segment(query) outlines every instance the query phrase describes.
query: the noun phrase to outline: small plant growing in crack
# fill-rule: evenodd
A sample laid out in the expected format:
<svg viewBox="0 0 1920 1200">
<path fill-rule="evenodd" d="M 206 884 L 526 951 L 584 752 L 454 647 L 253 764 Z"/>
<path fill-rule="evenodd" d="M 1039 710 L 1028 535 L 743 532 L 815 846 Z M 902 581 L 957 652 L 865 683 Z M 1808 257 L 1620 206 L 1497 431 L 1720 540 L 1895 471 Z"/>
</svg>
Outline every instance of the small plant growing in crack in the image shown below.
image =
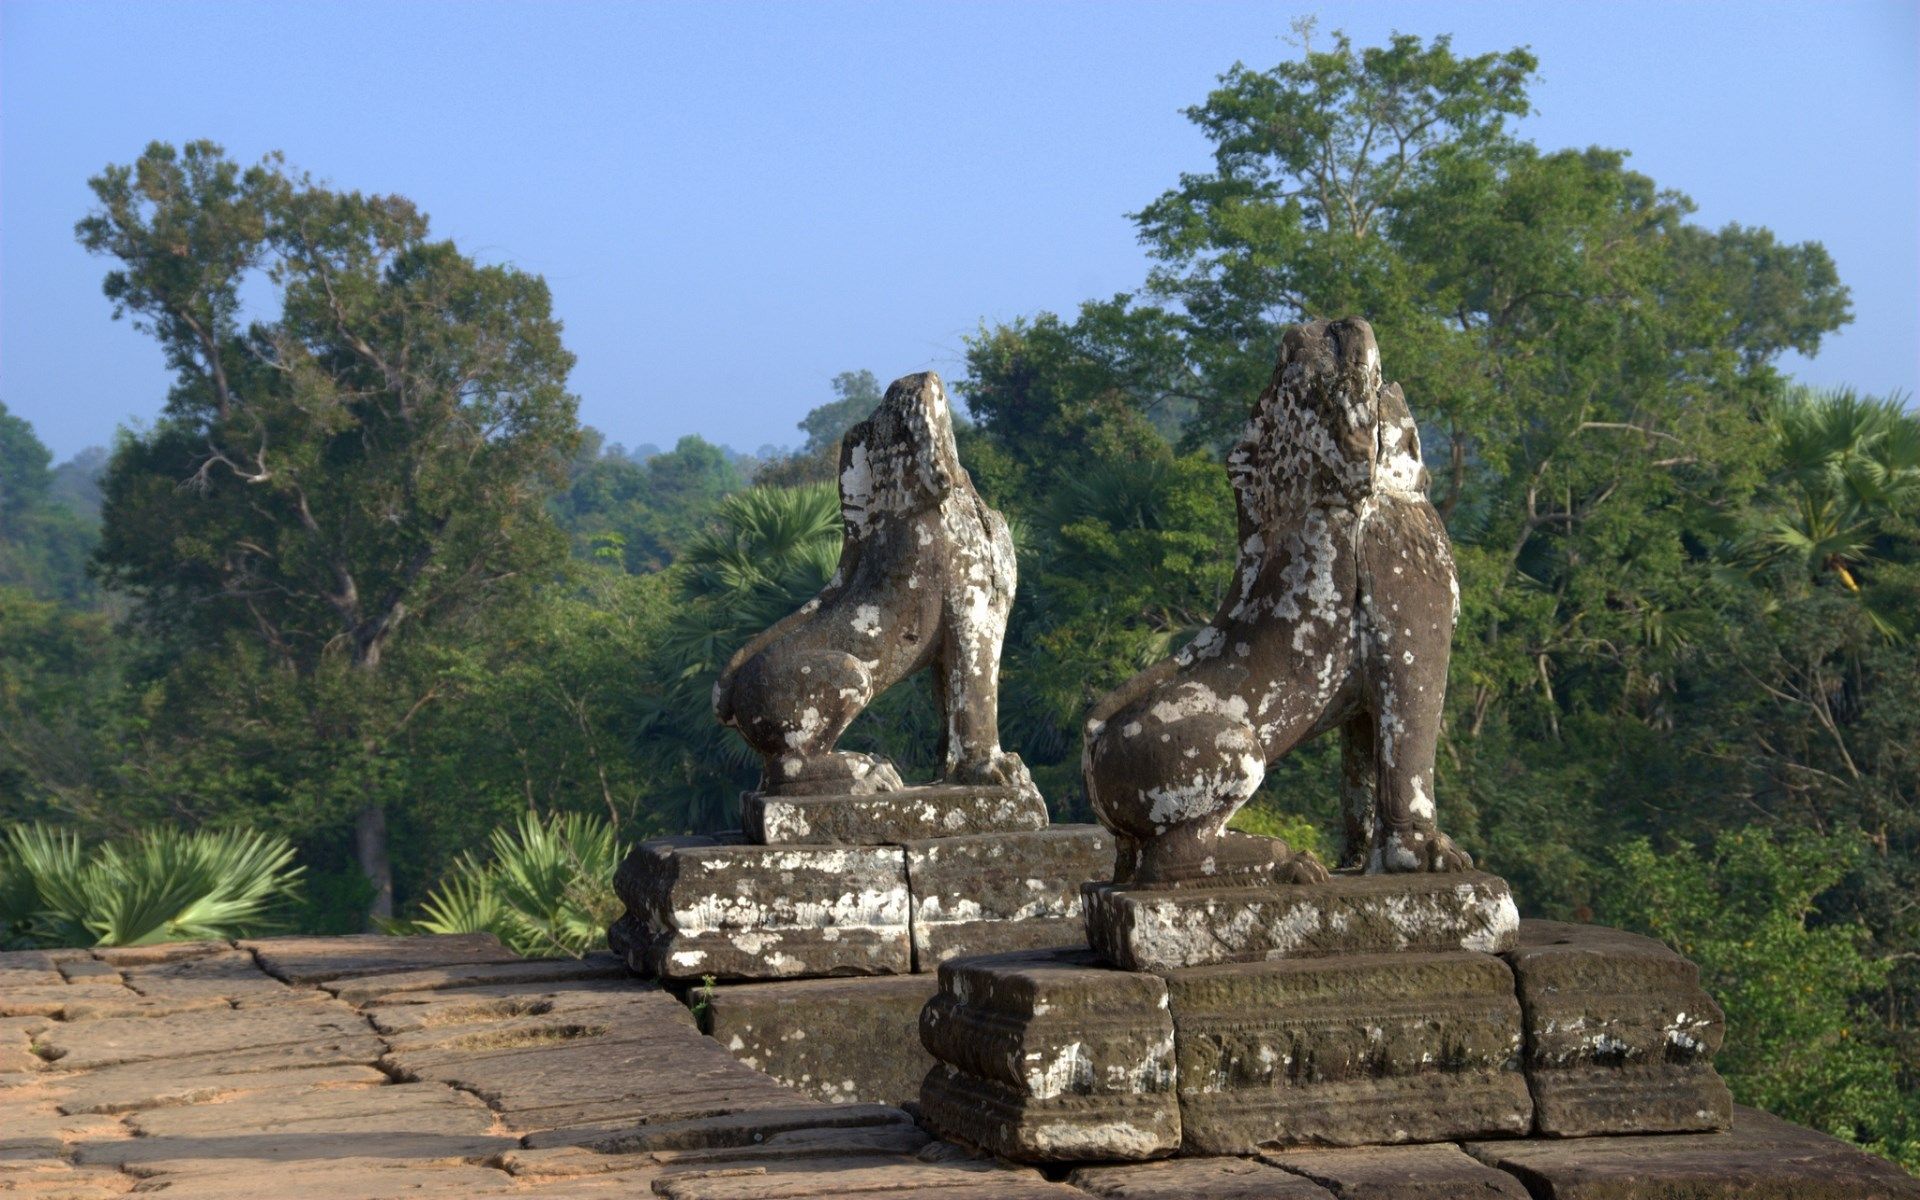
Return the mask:
<svg viewBox="0 0 1920 1200">
<path fill-rule="evenodd" d="M 710 1031 L 710 1008 L 717 980 L 716 976 L 709 974 L 703 976 L 701 986 L 694 990 L 691 997 L 690 1009 L 700 1029 L 704 1032 Z"/>
</svg>

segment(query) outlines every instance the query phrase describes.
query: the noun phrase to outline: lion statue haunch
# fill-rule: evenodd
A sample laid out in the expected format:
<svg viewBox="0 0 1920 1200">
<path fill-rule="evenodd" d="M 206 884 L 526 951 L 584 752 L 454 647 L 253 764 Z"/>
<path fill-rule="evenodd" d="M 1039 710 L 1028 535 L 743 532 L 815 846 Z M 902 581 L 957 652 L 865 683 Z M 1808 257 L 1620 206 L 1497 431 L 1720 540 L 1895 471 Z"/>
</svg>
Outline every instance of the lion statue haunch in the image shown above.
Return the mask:
<svg viewBox="0 0 1920 1200">
<path fill-rule="evenodd" d="M 1368 323 L 1353 318 L 1289 327 L 1274 371 L 1227 466 L 1238 499 L 1238 572 L 1216 617 L 1179 654 L 1143 672 L 1098 703 L 1088 722 L 1084 771 L 1093 810 L 1132 848 L 1135 882 L 1170 882 L 1210 871 L 1227 820 L 1254 794 L 1269 765 L 1303 742 L 1337 726 L 1342 736 L 1345 847 L 1341 865 L 1379 872 L 1467 870 L 1472 861 L 1435 826 L 1434 769 L 1458 591 L 1446 530 L 1428 499 L 1415 424 L 1398 385 L 1383 386 L 1377 347 Z M 1317 863 L 1294 876 L 1324 875 Z"/>
<path fill-rule="evenodd" d="M 949 406 L 941 380 L 930 371 L 894 381 L 876 411 L 844 436 L 839 478 L 844 530 L 839 567 L 822 593 L 748 643 L 732 658 L 715 685 L 714 708 L 721 723 L 735 729 L 764 759 L 762 791 L 772 794 L 864 794 L 899 789 L 903 782 L 891 762 L 834 748 L 853 720 L 881 693 L 925 668 L 935 672 L 935 694 L 943 712 L 944 781 L 1033 789 L 1020 757 L 1000 749 L 997 727 L 998 664 L 1016 583 L 1016 558 L 1005 519 L 982 500 L 957 457 Z"/>
</svg>

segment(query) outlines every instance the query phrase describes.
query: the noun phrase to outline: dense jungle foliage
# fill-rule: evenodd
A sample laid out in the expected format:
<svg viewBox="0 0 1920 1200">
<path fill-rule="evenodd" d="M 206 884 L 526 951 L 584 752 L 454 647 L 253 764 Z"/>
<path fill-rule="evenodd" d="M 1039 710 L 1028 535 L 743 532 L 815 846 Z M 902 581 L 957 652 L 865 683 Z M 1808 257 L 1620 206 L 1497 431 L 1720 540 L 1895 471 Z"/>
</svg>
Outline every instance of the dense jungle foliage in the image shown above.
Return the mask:
<svg viewBox="0 0 1920 1200">
<path fill-rule="evenodd" d="M 1623 150 L 1545 150 L 1515 135 L 1536 63 L 1525 51 L 1462 58 L 1445 39 L 1360 48 L 1340 37 L 1266 71 L 1236 65 L 1191 113 L 1215 153 L 1132 216 L 1155 265 L 1138 291 L 979 330 L 967 347 L 961 453 L 981 491 L 1013 521 L 1022 575 L 1003 673 L 1003 740 L 1030 763 L 1058 818 L 1088 820 L 1078 778 L 1080 716 L 1096 696 L 1178 645 L 1213 609 L 1231 566 L 1233 510 L 1221 459 L 1270 369 L 1280 324 L 1310 315 L 1365 314 L 1416 413 L 1463 584 L 1438 787 L 1442 827 L 1513 886 L 1528 914 L 1610 922 L 1656 933 L 1696 959 L 1730 1015 L 1724 1066 L 1738 1096 L 1920 1165 L 1920 423 L 1900 398 L 1806 391 L 1775 366 L 1847 322 L 1849 297 L 1824 249 L 1747 226 L 1699 227 L 1685 197 L 1630 169 Z M 26 423 L 0 409 L 0 932 L 15 942 L 187 936 L 209 924 L 325 931 L 392 917 L 425 928 L 494 928 L 529 949 L 579 950 L 606 920 L 600 879 L 625 840 L 726 825 L 755 764 L 709 713 L 709 684 L 731 649 L 821 587 L 838 557 L 837 442 L 883 391 L 870 371 L 841 374 L 801 422 L 801 448 L 755 462 L 689 436 L 668 453 L 630 454 L 578 425 L 560 327 L 541 279 L 467 258 L 405 198 L 335 192 L 270 160 L 248 169 L 201 142 L 104 170 L 78 237 L 107 261 L 107 298 L 161 343 L 177 376 L 158 422 L 58 471 Z M 1311 845 L 1337 829 L 1332 745 L 1290 756 L 1240 820 Z M 936 741 L 930 695 L 906 686 L 878 702 L 847 738 L 927 775 Z M 211 911 L 180 880 L 225 864 L 236 879 Z M 278 311 L 242 323 L 240 287 L 269 280 Z M 150 876 L 148 910 L 127 916 L 110 896 Z"/>
</svg>

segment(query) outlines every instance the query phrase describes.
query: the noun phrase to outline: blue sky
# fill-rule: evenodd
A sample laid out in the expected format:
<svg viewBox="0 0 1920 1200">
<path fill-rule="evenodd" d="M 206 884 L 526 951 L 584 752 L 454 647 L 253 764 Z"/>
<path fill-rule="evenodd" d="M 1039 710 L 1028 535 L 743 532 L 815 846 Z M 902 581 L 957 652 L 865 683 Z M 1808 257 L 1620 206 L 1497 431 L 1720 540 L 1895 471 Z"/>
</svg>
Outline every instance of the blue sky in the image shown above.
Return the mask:
<svg viewBox="0 0 1920 1200">
<path fill-rule="evenodd" d="M 156 347 L 110 314 L 98 284 L 107 265 L 77 248 L 70 229 L 90 204 L 84 181 L 108 162 L 130 162 L 149 140 L 215 139 L 247 162 L 272 149 L 335 185 L 410 195 L 467 251 L 545 275 L 567 326 L 583 418 L 619 442 L 668 444 L 689 431 L 745 449 L 800 441 L 794 425 L 842 370 L 959 372 L 964 337 L 979 325 L 1136 287 L 1146 267 L 1126 215 L 1208 160 L 1205 140 L 1181 116 L 1236 59 L 1262 68 L 1290 55 L 1289 22 L 1308 13 L 1368 44 L 1392 32 L 1449 33 L 1466 53 L 1530 45 L 1543 62 L 1526 133 L 1545 147 L 1603 145 L 1630 149 L 1634 167 L 1695 198 L 1703 224 L 1764 224 L 1788 241 L 1823 241 L 1852 289 L 1857 319 L 1814 360 L 1789 367 L 1809 382 L 1912 392 L 1920 378 L 1920 30 L 1913 1 L 1798 3 L 811 3 L 702 5 L 559 3 L 101 3 L 0 0 L 0 397 L 63 457 L 159 412 L 168 378 Z"/>
</svg>

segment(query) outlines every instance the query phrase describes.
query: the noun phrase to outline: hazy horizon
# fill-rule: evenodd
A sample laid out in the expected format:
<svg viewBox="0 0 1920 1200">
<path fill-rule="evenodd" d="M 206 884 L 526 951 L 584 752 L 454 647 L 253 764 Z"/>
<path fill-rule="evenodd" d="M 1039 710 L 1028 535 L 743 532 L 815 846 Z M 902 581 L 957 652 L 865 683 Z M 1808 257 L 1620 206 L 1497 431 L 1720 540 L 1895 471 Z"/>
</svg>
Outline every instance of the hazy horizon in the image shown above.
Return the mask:
<svg viewBox="0 0 1920 1200">
<path fill-rule="evenodd" d="M 1809 383 L 1911 394 L 1920 378 L 1920 101 L 1915 100 L 1916 8 L 1902 3 L 1735 5 L 1138 4 L 796 5 L 304 5 L 7 2 L 0 12 L 0 397 L 63 459 L 159 412 L 169 377 L 155 343 L 111 316 L 99 286 L 108 265 L 75 245 L 71 226 L 91 207 L 86 178 L 157 140 L 215 139 L 242 162 L 280 149 L 293 165 L 340 186 L 409 195 L 467 252 L 545 275 L 574 352 L 582 418 L 613 442 L 669 448 L 686 432 L 744 452 L 801 441 L 795 426 L 841 370 L 961 372 L 964 336 L 979 326 L 1137 288 L 1148 266 L 1126 215 L 1211 160 L 1205 138 L 1181 116 L 1236 59 L 1263 68 L 1294 54 L 1287 26 L 1302 14 L 1372 45 L 1392 32 L 1451 33 L 1463 54 L 1531 45 L 1542 65 L 1523 133 L 1547 149 L 1603 145 L 1632 151 L 1631 166 L 1698 202 L 1698 223 L 1765 225 L 1786 242 L 1823 242 L 1852 291 L 1855 319 L 1811 361 L 1789 357 L 1785 369 Z"/>
</svg>

